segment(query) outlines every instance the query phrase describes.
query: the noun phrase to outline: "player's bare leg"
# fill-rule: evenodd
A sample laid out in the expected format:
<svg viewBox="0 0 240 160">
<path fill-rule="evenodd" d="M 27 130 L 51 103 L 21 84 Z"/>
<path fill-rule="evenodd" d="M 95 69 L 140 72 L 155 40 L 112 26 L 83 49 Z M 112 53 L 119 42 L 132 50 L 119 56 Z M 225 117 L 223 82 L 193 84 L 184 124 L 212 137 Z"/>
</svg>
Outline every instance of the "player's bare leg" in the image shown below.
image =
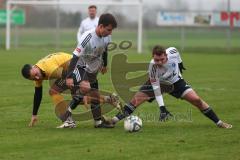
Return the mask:
<svg viewBox="0 0 240 160">
<path fill-rule="evenodd" d="M 194 90 L 191 90 L 187 92 L 182 98 L 189 102 L 200 110 L 203 114 L 214 122 L 218 127 L 223 128 L 232 128 L 232 125 L 224 122 L 220 120 L 211 107 L 209 107 L 209 105 L 204 101 L 200 98 Z"/>
<path fill-rule="evenodd" d="M 90 90 L 91 86 L 90 88 L 90 84 L 89 82 L 84 80 L 85 81 L 81 81 L 79 85 L 80 93 L 82 94 L 79 94 L 73 95 L 73 97 L 69 104 L 67 105 L 68 107 L 67 111 L 61 116 L 62 121 L 63 121 L 65 122 L 61 125 L 56 128 L 75 128 L 76 126 L 76 124 L 72 117 L 72 109 L 75 109 L 76 107 L 83 98 L 83 96 L 81 96 L 87 94 Z"/>
<path fill-rule="evenodd" d="M 89 93 L 84 96 L 83 95 L 74 93 L 74 90 L 72 93 L 72 99 L 70 103 L 69 103 L 63 99 L 65 98 L 59 93 L 62 93 L 67 88 L 57 86 L 55 83 L 51 88 L 50 87 L 49 93 L 51 97 L 55 107 L 56 107 L 55 112 L 56 110 L 56 115 L 63 121 L 67 120 L 66 119 L 66 116 L 64 116 L 69 107 L 73 110 L 78 106 L 76 105 L 84 105 L 88 110 L 90 107 L 91 101 L 97 98 L 95 97 L 91 97 L 89 94 Z M 99 101 L 100 99 L 100 104 L 104 104 L 107 103 L 112 105 L 118 109 L 121 110 L 120 102 L 118 97 L 117 95 L 113 93 L 112 95 L 106 96 L 100 95 Z M 31 122 L 28 124 L 32 126 L 36 123 L 37 117 L 32 117 Z"/>
<path fill-rule="evenodd" d="M 148 95 L 142 92 L 137 92 L 133 97 L 129 103 L 124 105 L 122 112 L 120 112 L 110 120 L 111 122 L 111 123 L 115 124 L 119 121 L 123 119 L 133 113 L 136 108 L 146 101 L 147 101 L 151 98 Z"/>
<path fill-rule="evenodd" d="M 121 107 L 118 95 L 114 93 L 111 93 L 113 94 L 107 96 L 103 95 L 100 95 L 99 99 L 99 103 L 102 105 L 103 104 L 110 104 L 117 108 L 119 110 L 121 110 Z M 83 101 L 81 102 L 79 103 L 81 104 L 83 104 L 87 107 L 85 108 L 89 108 L 89 106 L 91 103 L 91 101 L 96 100 L 96 97 L 93 97 L 88 94 L 83 97 Z"/>
<path fill-rule="evenodd" d="M 106 123 L 102 117 L 101 109 L 100 104 L 100 96 L 98 88 L 98 83 L 97 81 L 93 83 L 91 83 L 91 92 L 90 90 L 89 94 L 91 98 L 90 101 L 91 99 L 91 109 L 94 121 L 94 124 L 95 128 L 113 128 L 114 126 L 112 124 L 108 123 Z"/>
<path fill-rule="evenodd" d="M 68 104 L 64 99 L 64 98 L 61 94 L 64 90 L 64 89 L 54 84 L 50 89 L 49 92 L 49 94 L 53 102 L 55 107 L 58 107 L 58 114 L 56 115 L 59 115 L 65 113 L 67 109 L 68 105 Z"/>
<path fill-rule="evenodd" d="M 149 96 L 142 92 L 137 92 L 131 100 L 130 102 L 134 107 L 135 105 L 135 109 L 136 108 L 140 105 L 146 101 L 147 101 L 151 98 Z"/>
</svg>

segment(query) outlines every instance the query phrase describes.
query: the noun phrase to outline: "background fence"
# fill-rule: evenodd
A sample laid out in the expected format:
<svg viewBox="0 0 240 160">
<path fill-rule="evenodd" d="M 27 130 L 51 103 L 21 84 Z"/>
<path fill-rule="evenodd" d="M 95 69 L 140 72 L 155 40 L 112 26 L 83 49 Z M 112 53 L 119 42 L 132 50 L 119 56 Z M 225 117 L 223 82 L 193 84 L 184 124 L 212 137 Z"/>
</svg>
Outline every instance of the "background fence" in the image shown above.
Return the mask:
<svg viewBox="0 0 240 160">
<path fill-rule="evenodd" d="M 144 53 L 155 44 L 161 44 L 165 46 L 175 46 L 184 51 L 202 51 L 209 50 L 217 52 L 227 51 L 240 52 L 240 29 L 238 25 L 240 21 L 240 7 L 231 8 L 231 2 L 227 0 L 218 1 L 218 8 L 206 10 L 191 10 L 192 6 L 186 6 L 185 1 L 175 1 L 174 5 L 161 5 L 156 2 L 151 5 L 143 2 L 143 28 L 142 45 Z M 87 17 L 87 5 L 65 5 L 56 6 L 38 5 L 13 5 L 14 9 L 19 10 L 24 10 L 25 14 L 25 23 L 22 25 L 11 25 L 11 48 L 44 47 L 49 47 L 57 49 L 55 50 L 68 49 L 73 49 L 77 45 L 76 36 L 79 25 L 82 19 Z M 138 23 L 137 19 L 138 13 L 138 6 L 106 6 L 102 5 L 98 7 L 98 15 L 104 12 L 109 12 L 116 15 L 119 25 L 118 29 L 113 32 L 113 41 L 119 43 L 123 40 L 130 40 L 133 44 L 133 49 L 137 49 L 137 35 Z M 192 25 L 185 22 L 179 25 L 173 25 L 177 23 L 173 19 L 172 21 L 172 25 L 161 24 L 157 24 L 159 11 L 169 13 L 174 12 L 176 16 L 180 15 L 184 11 L 187 16 L 196 13 L 203 15 L 213 11 L 216 14 L 220 15 L 223 11 L 230 14 L 224 19 L 227 21 L 227 25 Z M 0 44 L 1 48 L 5 48 L 5 24 L 0 24 Z M 234 26 L 230 26 L 231 19 L 230 15 L 232 11 L 237 14 L 232 19 L 234 23 Z M 3 0 L 1 7 L 2 10 L 6 9 Z M 172 19 L 176 18 L 172 16 Z"/>
</svg>

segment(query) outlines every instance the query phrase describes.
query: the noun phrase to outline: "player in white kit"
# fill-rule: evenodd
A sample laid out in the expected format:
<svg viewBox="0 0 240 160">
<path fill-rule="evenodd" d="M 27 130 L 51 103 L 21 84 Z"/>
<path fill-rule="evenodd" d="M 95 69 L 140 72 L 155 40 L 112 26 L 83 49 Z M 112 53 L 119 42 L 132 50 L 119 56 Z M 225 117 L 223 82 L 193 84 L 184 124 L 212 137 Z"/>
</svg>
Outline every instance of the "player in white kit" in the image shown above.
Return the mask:
<svg viewBox="0 0 240 160">
<path fill-rule="evenodd" d="M 169 94 L 177 98 L 183 99 L 187 101 L 196 107 L 206 116 L 214 122 L 218 127 L 223 128 L 232 128 L 232 125 L 224 122 L 220 120 L 209 105 L 199 97 L 195 91 L 186 83 L 181 74 L 183 68 L 184 69 L 182 61 L 179 53 L 176 48 L 172 47 L 165 49 L 158 45 L 153 48 L 152 55 L 153 59 L 150 61 L 148 73 L 149 73 L 149 78 L 136 94 L 135 94 L 130 103 L 126 104 L 123 109 L 123 113 L 119 112 L 116 116 L 111 119 L 111 122 L 114 124 L 121 120 L 132 113 L 139 105 L 146 101 L 152 102 L 155 98 L 156 99 L 162 113 L 169 113 L 164 106 L 165 106 L 163 99 L 162 93 L 161 82 L 166 83 L 172 84 L 172 89 Z"/>
<path fill-rule="evenodd" d="M 79 43 L 82 36 L 84 32 L 89 31 L 87 30 L 95 29 L 97 27 L 99 19 L 100 18 L 96 16 L 97 12 L 97 7 L 94 5 L 90 5 L 88 8 L 88 13 L 89 17 L 86 18 L 82 21 L 78 30 L 77 37 L 78 43 Z"/>
<path fill-rule="evenodd" d="M 90 94 L 91 97 L 95 97 L 91 104 L 92 113 L 95 121 L 95 128 L 109 128 L 113 126 L 106 124 L 101 119 L 101 109 L 99 103 L 98 83 L 97 79 L 97 75 L 100 70 L 104 74 L 107 70 L 107 47 L 111 40 L 110 35 L 112 34 L 112 30 L 117 27 L 117 23 L 113 15 L 107 13 L 100 16 L 98 25 L 96 29 L 93 29 L 84 33 L 81 38 L 79 43 L 73 53 L 73 56 L 70 62 L 67 79 L 66 78 L 66 83 L 68 87 L 73 88 L 75 87 L 80 88 L 80 94 L 83 95 Z M 74 97 L 69 105 L 69 109 L 68 110 L 63 118 L 66 121 L 58 128 L 71 128 L 76 127 L 75 123 L 71 116 L 71 110 L 76 106 Z"/>
</svg>

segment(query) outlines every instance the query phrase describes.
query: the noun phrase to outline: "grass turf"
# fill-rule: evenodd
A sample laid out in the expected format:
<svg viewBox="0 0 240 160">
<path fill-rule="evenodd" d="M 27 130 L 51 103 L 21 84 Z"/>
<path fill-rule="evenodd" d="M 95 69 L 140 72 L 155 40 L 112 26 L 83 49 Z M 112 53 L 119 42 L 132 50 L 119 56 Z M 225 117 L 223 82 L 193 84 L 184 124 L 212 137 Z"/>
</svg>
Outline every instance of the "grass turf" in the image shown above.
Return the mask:
<svg viewBox="0 0 240 160">
<path fill-rule="evenodd" d="M 136 114 L 139 114 L 143 121 L 143 128 L 140 132 L 131 134 L 124 131 L 122 122 L 113 129 L 94 129 L 92 121 L 80 122 L 77 128 L 60 130 L 55 128 L 60 123 L 55 116 L 53 106 L 48 95 L 48 86 L 45 82 L 43 98 L 39 113 L 39 122 L 35 127 L 31 128 L 27 127 L 29 121 L 31 116 L 33 93 L 33 83 L 22 78 L 20 72 L 22 65 L 26 63 L 34 63 L 42 57 L 54 51 L 47 48 L 33 48 L 31 49 L 13 49 L 9 51 L 0 50 L 0 115 L 1 119 L 0 124 L 0 159 L 34 159 L 39 160 L 44 159 L 100 159 L 113 159 L 117 160 L 124 159 L 199 159 L 239 159 L 240 135 L 239 119 L 240 109 L 239 111 L 240 88 L 238 84 L 240 64 L 240 54 L 218 54 L 182 53 L 182 58 L 187 69 L 183 75 L 192 86 L 211 106 L 222 119 L 233 124 L 233 129 L 227 130 L 217 128 L 211 121 L 206 118 L 196 109 L 189 104 L 166 95 L 165 102 L 169 109 L 176 117 L 168 122 L 162 123 L 158 122 L 158 108 L 156 102 L 152 103 L 146 103 L 136 110 Z M 113 91 L 114 89 L 110 81 L 110 73 L 99 76 L 100 86 L 103 90 Z M 148 62 L 151 57 L 147 54 L 141 54 L 127 53 L 130 62 Z M 116 109 L 107 115 L 114 115 Z"/>
</svg>

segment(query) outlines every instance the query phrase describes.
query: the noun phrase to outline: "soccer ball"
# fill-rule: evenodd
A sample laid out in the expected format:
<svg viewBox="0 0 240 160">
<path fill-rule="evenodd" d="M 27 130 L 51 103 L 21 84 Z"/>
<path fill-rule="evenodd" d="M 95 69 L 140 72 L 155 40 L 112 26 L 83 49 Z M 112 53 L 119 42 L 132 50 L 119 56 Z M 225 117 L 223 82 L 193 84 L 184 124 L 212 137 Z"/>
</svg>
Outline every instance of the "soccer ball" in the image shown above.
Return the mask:
<svg viewBox="0 0 240 160">
<path fill-rule="evenodd" d="M 142 127 L 142 121 L 138 116 L 132 115 L 128 117 L 124 120 L 124 129 L 129 132 L 135 132 L 139 131 Z"/>
</svg>

